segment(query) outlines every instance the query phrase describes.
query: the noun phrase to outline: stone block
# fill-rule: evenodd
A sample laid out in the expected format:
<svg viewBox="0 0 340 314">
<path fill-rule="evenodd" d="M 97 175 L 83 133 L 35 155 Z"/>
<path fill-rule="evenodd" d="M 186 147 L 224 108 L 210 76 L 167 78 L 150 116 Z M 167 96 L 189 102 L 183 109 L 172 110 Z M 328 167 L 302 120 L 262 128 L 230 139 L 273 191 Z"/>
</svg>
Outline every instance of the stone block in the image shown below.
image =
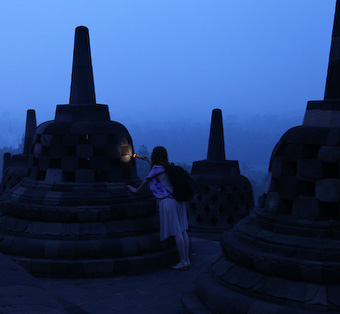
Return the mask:
<svg viewBox="0 0 340 314">
<path fill-rule="evenodd" d="M 34 145 L 33 151 L 33 155 L 35 158 L 39 157 L 39 156 L 41 153 L 42 148 L 40 143 L 39 145 L 38 143 Z"/>
<path fill-rule="evenodd" d="M 51 240 L 49 241 L 45 241 L 44 246 L 45 246 L 44 250 L 45 254 L 45 257 L 50 259 L 54 259 L 59 257 L 58 250 L 59 252 L 59 248 L 61 241 L 59 240 Z"/>
<path fill-rule="evenodd" d="M 325 162 L 339 162 L 340 160 L 340 147 L 322 146 L 321 145 L 318 155 L 318 160 Z"/>
<path fill-rule="evenodd" d="M 315 191 L 316 197 L 319 200 L 323 202 L 339 202 L 340 200 L 340 181 L 339 179 L 331 178 L 332 179 L 328 179 L 320 180 L 316 181 Z"/>
<path fill-rule="evenodd" d="M 52 141 L 52 135 L 50 134 L 42 134 L 41 137 L 41 145 L 47 147 L 51 145 Z"/>
<path fill-rule="evenodd" d="M 80 158 L 86 159 L 92 157 L 93 155 L 93 147 L 92 145 L 80 144 L 81 145 L 77 145 L 76 152 L 77 156 Z"/>
<path fill-rule="evenodd" d="M 313 306 L 327 306 L 328 301 L 327 300 L 327 290 L 326 286 L 311 283 L 307 283 L 306 286 L 306 304 L 307 308 L 311 308 Z"/>
<path fill-rule="evenodd" d="M 53 168 L 49 168 L 48 170 L 47 168 L 45 179 L 46 182 L 61 182 L 62 180 L 62 170 L 60 169 Z"/>
<path fill-rule="evenodd" d="M 294 217 L 304 219 L 315 220 L 319 218 L 320 216 L 320 207 L 318 199 L 314 197 L 307 197 L 301 196 L 297 198 L 296 198 L 293 203 L 292 214 Z"/>
<path fill-rule="evenodd" d="M 53 191 L 49 191 L 47 192 L 46 192 L 44 200 L 44 205 L 50 205 L 48 206 L 58 205 L 60 202 L 61 197 L 62 199 L 63 193 L 61 192 Z"/>
<path fill-rule="evenodd" d="M 80 122 L 76 122 L 72 123 L 71 128 L 71 134 L 79 134 L 77 135 L 84 134 L 92 134 L 93 132 L 93 123 L 91 122 L 86 121 L 82 121 Z"/>
<path fill-rule="evenodd" d="M 309 126 L 300 126 L 289 129 L 282 137 L 281 140 L 290 143 L 300 144 L 319 145 L 324 145 L 328 136 L 329 130 L 328 128 L 317 127 Z"/>
<path fill-rule="evenodd" d="M 320 161 L 312 159 L 303 159 L 297 161 L 297 176 L 298 180 L 305 181 L 314 181 L 320 179 L 322 176 L 322 164 Z"/>
<path fill-rule="evenodd" d="M 280 196 L 281 195 L 277 192 L 269 192 L 266 199 L 264 208 L 269 211 L 275 213 L 277 212 L 279 204 Z"/>
</svg>

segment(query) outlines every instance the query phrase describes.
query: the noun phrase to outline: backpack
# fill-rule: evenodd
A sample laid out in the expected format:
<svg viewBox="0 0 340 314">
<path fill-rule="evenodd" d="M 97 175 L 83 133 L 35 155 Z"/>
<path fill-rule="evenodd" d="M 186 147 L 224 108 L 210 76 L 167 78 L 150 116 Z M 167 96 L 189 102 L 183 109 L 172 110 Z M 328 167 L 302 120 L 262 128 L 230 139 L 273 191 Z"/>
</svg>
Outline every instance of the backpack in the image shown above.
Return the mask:
<svg viewBox="0 0 340 314">
<path fill-rule="evenodd" d="M 191 201 L 195 193 L 195 185 L 189 173 L 181 167 L 172 164 L 165 167 L 166 173 L 171 184 L 173 188 L 173 196 L 175 200 L 180 201 Z"/>
</svg>

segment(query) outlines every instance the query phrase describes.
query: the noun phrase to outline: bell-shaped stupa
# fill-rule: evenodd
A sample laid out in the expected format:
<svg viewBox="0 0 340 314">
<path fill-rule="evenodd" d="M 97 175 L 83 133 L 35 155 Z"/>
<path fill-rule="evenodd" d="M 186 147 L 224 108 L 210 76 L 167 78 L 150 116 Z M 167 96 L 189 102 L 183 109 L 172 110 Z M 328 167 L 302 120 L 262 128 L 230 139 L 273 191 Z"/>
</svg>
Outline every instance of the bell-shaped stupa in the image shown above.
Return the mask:
<svg viewBox="0 0 340 314">
<path fill-rule="evenodd" d="M 289 129 L 281 138 L 273 150 L 269 168 L 271 179 L 259 205 L 245 218 L 235 225 L 233 229 L 224 233 L 221 240 L 223 255 L 214 262 L 209 273 L 200 275 L 196 284 L 196 292 L 202 302 L 215 313 L 239 313 L 256 314 L 289 313 L 293 314 L 340 313 L 340 118 L 340 1 L 337 0 L 336 11 L 325 96 L 323 101 L 309 101 L 302 126 Z"/>
<path fill-rule="evenodd" d="M 70 100 L 70 104 L 57 106 L 55 119 L 39 125 L 32 140 L 28 169 L 28 176 L 8 192 L 7 199 L 1 205 L 0 230 L 0 251 L 11 256 L 14 260 L 34 274 L 42 276 L 102 276 L 117 273 L 139 272 L 145 270 L 154 270 L 157 266 L 173 262 L 176 257 L 174 243 L 169 241 L 159 242 L 159 223 L 154 199 L 148 189 L 136 195 L 132 193 L 126 188 L 126 184 L 138 185 L 141 181 L 137 176 L 132 139 L 124 126 L 117 122 L 111 121 L 107 105 L 96 104 L 88 30 L 85 26 L 76 28 Z"/>
<path fill-rule="evenodd" d="M 4 153 L 3 160 L 3 168 L 1 186 L 1 194 L 4 195 L 13 187 L 20 182 L 23 178 L 27 176 L 28 170 L 28 165 L 30 149 L 35 131 L 37 126 L 36 121 L 35 111 L 31 109 L 27 110 L 26 121 L 25 133 L 23 147 L 23 152 L 20 154 L 11 155 L 10 153 Z"/>
<path fill-rule="evenodd" d="M 196 187 L 196 192 L 194 198 L 190 203 L 190 207 L 188 212 L 189 218 L 190 232 L 192 236 L 207 238 L 217 240 L 222 232 L 231 227 L 242 218 L 246 216 L 253 207 L 254 204 L 252 187 L 248 179 L 240 174 L 238 160 L 225 160 L 225 148 L 223 126 L 222 111 L 219 109 L 213 109 L 212 114 L 207 159 L 194 162 L 191 173 L 193 179 Z"/>
</svg>

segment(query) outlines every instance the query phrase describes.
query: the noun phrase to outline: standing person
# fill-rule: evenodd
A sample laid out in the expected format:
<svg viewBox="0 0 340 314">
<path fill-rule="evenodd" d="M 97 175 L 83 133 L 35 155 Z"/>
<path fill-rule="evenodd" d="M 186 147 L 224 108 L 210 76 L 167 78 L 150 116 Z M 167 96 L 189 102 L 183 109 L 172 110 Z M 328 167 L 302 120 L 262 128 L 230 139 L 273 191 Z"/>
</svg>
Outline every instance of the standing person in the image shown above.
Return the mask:
<svg viewBox="0 0 340 314">
<path fill-rule="evenodd" d="M 180 259 L 180 262 L 171 267 L 177 270 L 184 270 L 188 268 L 190 264 L 189 253 L 189 238 L 186 230 L 188 230 L 188 225 L 186 209 L 186 203 L 177 201 L 172 197 L 173 189 L 166 173 L 166 167 L 170 165 L 168 161 L 168 155 L 166 150 L 163 146 L 158 146 L 153 149 L 151 157 L 151 162 L 146 156 L 140 156 L 141 159 L 146 160 L 151 164 L 151 171 L 138 188 L 128 185 L 127 186 L 130 191 L 136 194 L 145 184 L 150 183 L 150 188 L 157 201 L 160 219 L 160 240 L 162 241 L 171 236 L 175 236 L 176 244 Z"/>
</svg>

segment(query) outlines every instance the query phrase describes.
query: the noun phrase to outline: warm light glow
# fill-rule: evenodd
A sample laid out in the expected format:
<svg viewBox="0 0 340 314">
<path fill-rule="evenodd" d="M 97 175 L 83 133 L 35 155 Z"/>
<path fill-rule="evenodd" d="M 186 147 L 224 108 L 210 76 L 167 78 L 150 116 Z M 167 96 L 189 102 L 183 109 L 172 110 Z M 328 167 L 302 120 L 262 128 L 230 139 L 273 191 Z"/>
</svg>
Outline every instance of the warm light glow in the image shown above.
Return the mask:
<svg viewBox="0 0 340 314">
<path fill-rule="evenodd" d="M 134 153 L 132 157 L 135 158 L 136 157 L 136 153 Z"/>
</svg>

